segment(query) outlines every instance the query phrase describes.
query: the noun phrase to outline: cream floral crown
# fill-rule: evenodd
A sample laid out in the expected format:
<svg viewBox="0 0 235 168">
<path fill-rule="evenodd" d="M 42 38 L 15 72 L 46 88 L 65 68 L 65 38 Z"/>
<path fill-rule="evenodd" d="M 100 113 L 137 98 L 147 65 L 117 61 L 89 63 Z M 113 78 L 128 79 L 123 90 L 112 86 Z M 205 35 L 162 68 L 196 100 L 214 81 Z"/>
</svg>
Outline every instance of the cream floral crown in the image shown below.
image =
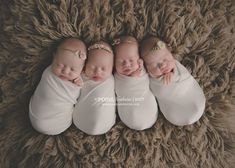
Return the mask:
<svg viewBox="0 0 235 168">
<path fill-rule="evenodd" d="M 113 52 L 110 48 L 102 44 L 95 43 L 97 44 L 94 44 L 89 47 L 88 46 L 88 51 L 96 49 L 101 49 L 106 51 L 112 54 Z"/>
<path fill-rule="evenodd" d="M 72 50 L 64 48 L 60 48 L 63 50 L 69 51 L 69 52 L 73 53 L 76 57 L 82 59 L 80 60 L 85 60 L 87 58 L 85 53 L 80 50 Z"/>
<path fill-rule="evenodd" d="M 111 45 L 113 46 L 117 45 L 121 43 L 136 43 L 134 41 L 130 40 L 126 40 L 124 41 L 120 39 L 122 38 L 116 38 L 118 39 L 114 39 Z"/>
<path fill-rule="evenodd" d="M 160 40 L 156 40 L 155 44 L 154 45 L 151 50 L 152 51 L 160 50 L 166 48 L 166 44 L 162 41 Z"/>
</svg>

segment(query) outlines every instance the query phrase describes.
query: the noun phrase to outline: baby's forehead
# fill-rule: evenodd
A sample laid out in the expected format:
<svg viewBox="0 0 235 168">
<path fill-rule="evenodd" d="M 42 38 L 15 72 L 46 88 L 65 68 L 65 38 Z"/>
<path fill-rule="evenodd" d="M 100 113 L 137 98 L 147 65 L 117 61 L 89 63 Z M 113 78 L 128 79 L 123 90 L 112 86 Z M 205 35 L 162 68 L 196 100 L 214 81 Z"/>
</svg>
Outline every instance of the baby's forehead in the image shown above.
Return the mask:
<svg viewBox="0 0 235 168">
<path fill-rule="evenodd" d="M 88 56 L 87 63 L 100 64 L 112 64 L 113 60 L 113 56 L 114 58 L 113 54 L 108 52 L 104 50 L 96 49 L 97 50 L 93 50 L 89 52 Z"/>
<path fill-rule="evenodd" d="M 173 59 L 173 57 L 171 53 L 168 49 L 162 49 L 160 50 L 154 50 L 150 51 L 147 55 L 144 56 L 145 61 L 151 61 L 155 60 L 153 61 L 158 61 L 158 60 L 160 61 L 164 59 Z"/>
<path fill-rule="evenodd" d="M 95 58 L 93 57 L 97 58 L 96 57 L 102 58 L 103 57 L 107 57 L 108 60 L 108 58 L 112 59 L 113 57 L 113 53 L 111 53 L 105 50 L 101 49 L 92 49 L 94 50 L 90 50 L 88 53 L 88 59 L 91 58 Z"/>
<path fill-rule="evenodd" d="M 124 43 L 126 42 L 119 44 L 116 48 L 117 51 L 126 50 L 126 49 L 131 50 L 138 50 L 138 45 L 135 43 Z"/>
<path fill-rule="evenodd" d="M 59 44 L 56 50 L 55 55 L 55 56 L 62 55 L 72 55 L 80 57 L 81 59 L 85 59 L 86 57 L 86 48 L 85 44 L 80 40 L 76 39 L 71 38 L 73 39 L 68 39 L 63 41 L 63 42 Z"/>
<path fill-rule="evenodd" d="M 126 43 L 122 43 L 124 44 L 120 44 L 118 47 L 117 46 L 115 50 L 116 56 L 116 57 L 120 56 L 124 55 L 123 54 L 128 56 L 129 55 L 133 55 L 131 54 L 139 56 L 138 55 L 138 45 L 134 44 Z"/>
</svg>

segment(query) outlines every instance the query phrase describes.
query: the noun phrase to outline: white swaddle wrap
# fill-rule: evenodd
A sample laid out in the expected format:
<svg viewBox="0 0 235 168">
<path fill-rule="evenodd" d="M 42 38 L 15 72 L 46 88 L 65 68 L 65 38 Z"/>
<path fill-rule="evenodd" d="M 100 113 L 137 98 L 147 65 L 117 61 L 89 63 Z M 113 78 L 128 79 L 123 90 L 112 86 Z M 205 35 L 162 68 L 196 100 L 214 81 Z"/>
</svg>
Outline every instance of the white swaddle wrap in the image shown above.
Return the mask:
<svg viewBox="0 0 235 168">
<path fill-rule="evenodd" d="M 81 87 L 78 86 L 69 81 L 62 80 L 54 74 L 51 70 L 51 65 L 44 70 L 41 79 L 30 101 L 29 108 L 29 116 L 33 127 L 38 131 L 45 134 L 53 135 L 61 133 L 65 130 L 71 125 L 72 121 L 72 114 L 76 100 L 79 96 Z"/>
<path fill-rule="evenodd" d="M 78 128 L 84 132 L 90 135 L 98 135 L 103 134 L 110 130 L 113 125 L 115 124 L 116 119 L 116 115 L 115 111 L 116 111 L 115 105 L 116 107 L 116 102 L 114 88 L 114 79 L 112 74 L 109 78 L 102 82 L 98 82 L 91 80 L 84 79 L 84 85 L 82 89 L 81 90 L 81 94 L 75 107 L 73 114 L 73 122 L 76 126 Z"/>
<path fill-rule="evenodd" d="M 163 84 L 162 78 L 154 78 L 150 77 L 150 87 L 152 91 L 158 100 L 159 106 L 163 114 L 168 121 L 175 125 L 181 126 L 191 124 L 199 120 L 203 113 L 205 108 L 205 103 L 206 99 L 202 90 L 197 82 L 183 65 L 176 61 L 176 67 L 173 74 L 171 83 L 167 85 Z"/>
<path fill-rule="evenodd" d="M 157 104 L 154 96 L 150 90 L 149 85 L 149 78 L 146 72 L 143 72 L 143 75 L 139 77 L 130 77 L 116 73 L 115 74 L 115 89 L 117 97 L 117 101 L 118 113 L 122 122 L 130 128 L 137 130 L 143 130 L 149 128 L 155 123 L 157 118 L 158 112 Z"/>
</svg>

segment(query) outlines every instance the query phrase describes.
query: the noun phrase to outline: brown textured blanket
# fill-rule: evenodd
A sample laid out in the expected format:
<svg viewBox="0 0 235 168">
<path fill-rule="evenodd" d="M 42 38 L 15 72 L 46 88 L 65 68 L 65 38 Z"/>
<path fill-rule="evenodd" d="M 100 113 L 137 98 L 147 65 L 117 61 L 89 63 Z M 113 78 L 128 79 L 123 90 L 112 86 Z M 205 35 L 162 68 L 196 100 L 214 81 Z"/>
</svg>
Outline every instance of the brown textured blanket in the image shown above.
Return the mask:
<svg viewBox="0 0 235 168">
<path fill-rule="evenodd" d="M 0 5 L 0 167 L 51 168 L 99 167 L 158 168 L 178 167 L 193 168 L 201 167 L 210 168 L 235 167 L 235 71 L 235 5 L 233 0 L 193 0 L 189 1 L 179 0 L 89 0 L 13 0 L 2 0 Z M 205 112 L 202 118 L 196 123 L 190 126 L 178 127 L 171 124 L 160 114 L 156 123 L 152 128 L 145 131 L 134 131 L 128 128 L 118 119 L 115 126 L 106 134 L 101 136 L 89 136 L 72 126 L 65 132 L 57 136 L 48 136 L 37 133 L 31 126 L 28 116 L 28 106 L 29 100 L 40 79 L 42 72 L 51 62 L 53 49 L 60 40 L 66 37 L 79 37 L 88 44 L 101 39 L 111 41 L 116 35 L 134 35 L 140 41 L 147 35 L 157 35 L 170 45 L 175 56 L 192 74 L 197 80 L 203 89 L 207 99 Z"/>
</svg>

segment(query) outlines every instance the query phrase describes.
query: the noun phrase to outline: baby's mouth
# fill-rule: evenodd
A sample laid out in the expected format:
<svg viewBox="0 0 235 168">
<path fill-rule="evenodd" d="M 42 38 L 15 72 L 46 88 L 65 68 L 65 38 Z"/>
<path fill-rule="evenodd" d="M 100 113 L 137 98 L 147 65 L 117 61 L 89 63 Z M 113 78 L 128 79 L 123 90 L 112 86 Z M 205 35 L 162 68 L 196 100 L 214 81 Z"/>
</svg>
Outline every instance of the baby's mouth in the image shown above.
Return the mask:
<svg viewBox="0 0 235 168">
<path fill-rule="evenodd" d="M 123 73 L 124 72 L 126 74 L 130 73 L 131 69 L 124 69 Z"/>
<path fill-rule="evenodd" d="M 92 80 L 97 81 L 103 80 L 102 79 L 102 77 L 98 76 L 94 76 L 93 75 Z"/>
<path fill-rule="evenodd" d="M 59 78 L 63 80 L 68 80 L 68 78 L 66 76 L 62 75 L 60 75 Z"/>
</svg>

